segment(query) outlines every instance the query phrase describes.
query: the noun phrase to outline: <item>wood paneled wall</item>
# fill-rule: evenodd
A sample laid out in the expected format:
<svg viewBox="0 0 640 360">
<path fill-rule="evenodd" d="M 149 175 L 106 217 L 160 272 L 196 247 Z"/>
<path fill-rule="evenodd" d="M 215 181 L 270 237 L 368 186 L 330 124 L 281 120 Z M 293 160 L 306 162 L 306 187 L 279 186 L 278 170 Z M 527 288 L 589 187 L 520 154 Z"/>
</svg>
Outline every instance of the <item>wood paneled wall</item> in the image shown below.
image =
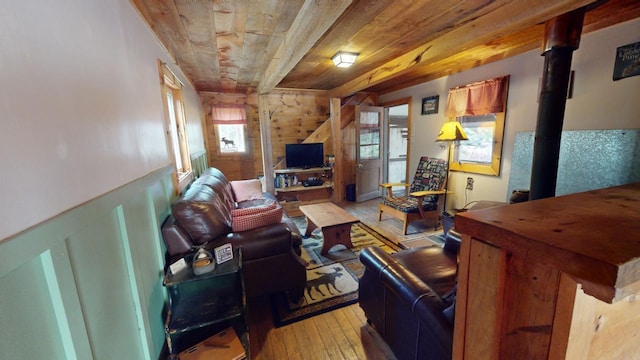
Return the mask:
<svg viewBox="0 0 640 360">
<path fill-rule="evenodd" d="M 202 92 L 200 95 L 206 118 L 206 130 L 205 139 L 209 161 L 209 165 L 220 169 L 231 180 L 254 178 L 263 173 L 262 164 L 262 152 L 257 95 L 256 93 L 244 94 L 237 94 Z M 272 153 L 274 165 L 285 156 L 285 144 L 302 142 L 329 118 L 329 98 L 325 91 L 278 90 L 267 95 L 270 118 Z M 221 154 L 218 149 L 220 141 L 216 136 L 211 120 L 212 106 L 217 105 L 236 105 L 243 104 L 247 105 L 247 114 L 248 124 L 247 128 L 248 152 L 242 155 L 234 154 Z M 325 153 L 331 152 L 330 143 L 325 148 Z"/>
<path fill-rule="evenodd" d="M 271 136 L 274 165 L 285 158 L 285 145 L 292 143 L 301 143 L 323 124 L 327 121 L 330 115 L 329 102 L 329 98 L 325 91 L 302 91 L 284 90 L 277 93 L 272 93 L 268 96 L 269 112 L 271 115 Z M 331 141 L 325 143 L 324 154 L 332 153 Z"/>
<path fill-rule="evenodd" d="M 205 115 L 205 144 L 208 157 L 208 166 L 218 168 L 231 180 L 255 178 L 262 173 L 262 156 L 257 103 L 257 94 L 218 93 L 208 92 L 201 92 L 200 95 L 203 108 Z M 247 132 L 246 136 L 247 144 L 247 152 L 243 154 L 222 154 L 219 150 L 220 139 L 217 138 L 212 122 L 212 107 L 216 105 L 247 105 Z"/>
</svg>

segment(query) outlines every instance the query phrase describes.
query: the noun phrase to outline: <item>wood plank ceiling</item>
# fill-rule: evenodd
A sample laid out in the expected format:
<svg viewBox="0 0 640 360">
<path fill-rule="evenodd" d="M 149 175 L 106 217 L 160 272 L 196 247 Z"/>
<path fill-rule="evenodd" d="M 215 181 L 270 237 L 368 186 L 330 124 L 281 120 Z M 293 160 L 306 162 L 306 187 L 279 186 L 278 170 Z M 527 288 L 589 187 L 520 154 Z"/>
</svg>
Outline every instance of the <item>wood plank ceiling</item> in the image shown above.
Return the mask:
<svg viewBox="0 0 640 360">
<path fill-rule="evenodd" d="M 328 90 L 331 96 L 344 97 L 363 91 L 382 94 L 458 72 L 534 49 L 541 46 L 545 20 L 584 6 L 590 6 L 585 19 L 584 33 L 640 17 L 640 0 L 611 0 L 595 5 L 589 0 L 306 0 L 131 0 L 158 38 L 198 91 L 244 93 L 258 92 L 267 93 L 276 87 L 285 88 Z M 355 65 L 349 68 L 335 68 L 330 59 L 339 50 L 360 53 Z"/>
</svg>

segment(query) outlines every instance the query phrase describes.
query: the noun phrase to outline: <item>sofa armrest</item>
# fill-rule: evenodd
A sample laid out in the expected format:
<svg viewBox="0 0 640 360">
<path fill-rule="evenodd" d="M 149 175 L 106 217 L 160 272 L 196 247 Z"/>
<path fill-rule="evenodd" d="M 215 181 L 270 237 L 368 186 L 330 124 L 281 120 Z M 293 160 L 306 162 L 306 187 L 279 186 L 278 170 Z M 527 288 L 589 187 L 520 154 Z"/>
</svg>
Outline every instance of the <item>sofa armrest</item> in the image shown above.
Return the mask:
<svg viewBox="0 0 640 360">
<path fill-rule="evenodd" d="M 193 244 L 189 237 L 176 221 L 173 216 L 169 216 L 165 221 L 161 228 L 164 241 L 169 255 L 173 256 L 190 252 L 193 248 Z"/>
<path fill-rule="evenodd" d="M 367 271 L 373 271 L 385 287 L 399 298 L 405 302 L 415 316 L 430 326 L 435 334 L 447 334 L 447 338 L 452 336 L 452 326 L 442 312 L 448 305 L 425 283 L 402 264 L 380 248 L 376 247 L 369 247 L 362 250 L 360 254 L 360 259 Z"/>
<path fill-rule="evenodd" d="M 235 247 L 241 247 L 243 250 L 243 259 L 246 261 L 272 256 L 288 252 L 295 251 L 297 246 L 299 251 L 299 242 L 296 246 L 296 240 L 288 226 L 284 223 L 277 223 L 245 231 L 235 232 L 227 234 L 225 241 L 230 243 Z"/>
</svg>

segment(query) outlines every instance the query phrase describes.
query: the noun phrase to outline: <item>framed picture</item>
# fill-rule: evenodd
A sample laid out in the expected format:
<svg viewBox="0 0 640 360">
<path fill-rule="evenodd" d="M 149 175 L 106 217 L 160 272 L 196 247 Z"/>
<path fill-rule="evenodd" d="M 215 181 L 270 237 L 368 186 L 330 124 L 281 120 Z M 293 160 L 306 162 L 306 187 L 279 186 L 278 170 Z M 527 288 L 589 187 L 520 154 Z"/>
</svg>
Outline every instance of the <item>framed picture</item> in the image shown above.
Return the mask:
<svg viewBox="0 0 640 360">
<path fill-rule="evenodd" d="M 628 77 L 640 75 L 640 42 L 633 43 L 623 46 L 617 48 L 613 74 L 613 80 L 616 81 Z"/>
<path fill-rule="evenodd" d="M 422 99 L 422 110 L 421 114 L 424 115 L 430 114 L 434 114 L 438 113 L 438 109 L 439 95 L 434 95 L 436 96 L 426 97 Z"/>
<path fill-rule="evenodd" d="M 232 259 L 233 259 L 233 256 L 232 245 L 229 243 L 222 245 L 214 249 L 216 261 L 217 264 L 220 264 Z"/>
</svg>

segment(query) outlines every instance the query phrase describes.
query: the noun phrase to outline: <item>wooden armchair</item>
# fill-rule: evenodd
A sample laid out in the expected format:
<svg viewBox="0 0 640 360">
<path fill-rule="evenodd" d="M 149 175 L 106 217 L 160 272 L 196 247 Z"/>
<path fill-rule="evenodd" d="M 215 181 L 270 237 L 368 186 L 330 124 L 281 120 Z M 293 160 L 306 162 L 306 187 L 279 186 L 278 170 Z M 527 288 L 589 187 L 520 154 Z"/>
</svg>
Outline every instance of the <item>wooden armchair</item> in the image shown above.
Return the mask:
<svg viewBox="0 0 640 360">
<path fill-rule="evenodd" d="M 411 184 L 397 183 L 388 183 L 379 185 L 387 190 L 387 196 L 382 196 L 382 202 L 378 205 L 379 213 L 379 221 L 381 221 L 383 212 L 393 217 L 403 221 L 403 234 L 407 234 L 408 223 L 416 220 L 434 218 L 434 228 L 438 227 L 440 215 L 439 209 L 442 202 L 439 195 L 445 194 L 445 188 L 447 173 L 447 161 L 441 159 L 425 157 L 421 157 L 413 182 Z M 393 196 L 393 187 L 400 187 L 410 188 L 409 196 Z"/>
</svg>

